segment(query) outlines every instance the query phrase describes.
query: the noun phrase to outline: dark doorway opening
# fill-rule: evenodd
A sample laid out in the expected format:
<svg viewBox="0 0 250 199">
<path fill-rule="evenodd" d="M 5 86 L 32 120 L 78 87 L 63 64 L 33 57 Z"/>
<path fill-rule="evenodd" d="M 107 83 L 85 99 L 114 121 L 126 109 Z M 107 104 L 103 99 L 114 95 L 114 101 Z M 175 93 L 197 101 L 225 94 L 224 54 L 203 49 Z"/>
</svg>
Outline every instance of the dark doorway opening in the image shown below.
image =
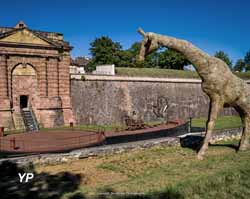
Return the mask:
<svg viewBox="0 0 250 199">
<path fill-rule="evenodd" d="M 20 98 L 20 107 L 21 109 L 29 107 L 28 106 L 28 95 L 21 95 Z"/>
</svg>

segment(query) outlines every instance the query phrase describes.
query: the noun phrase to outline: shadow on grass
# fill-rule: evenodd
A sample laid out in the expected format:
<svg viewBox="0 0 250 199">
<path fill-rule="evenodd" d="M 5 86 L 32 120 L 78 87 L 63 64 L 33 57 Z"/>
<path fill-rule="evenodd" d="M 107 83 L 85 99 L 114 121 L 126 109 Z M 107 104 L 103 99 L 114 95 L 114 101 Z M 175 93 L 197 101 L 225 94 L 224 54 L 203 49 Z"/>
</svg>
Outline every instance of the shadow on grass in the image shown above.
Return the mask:
<svg viewBox="0 0 250 199">
<path fill-rule="evenodd" d="M 94 198 L 97 199 L 184 199 L 184 197 L 182 194 L 175 190 L 171 188 L 167 189 L 166 191 L 156 192 L 152 192 L 147 194 L 139 193 L 122 193 L 116 192 L 111 188 L 107 188 L 107 187 L 98 191 Z"/>
<path fill-rule="evenodd" d="M 62 198 L 69 199 L 82 199 L 89 198 L 77 190 L 78 190 L 81 180 L 82 180 L 80 175 L 75 175 L 68 172 L 62 172 L 54 175 L 47 173 L 36 173 L 32 164 L 26 167 L 20 167 L 16 164 L 9 161 L 5 161 L 0 164 L 0 189 L 1 199 L 58 199 Z M 164 192 L 156 192 L 145 195 L 144 194 L 130 193 L 118 193 L 110 188 L 106 188 L 98 191 L 95 196 L 90 197 L 90 198 L 101 199 L 107 199 L 111 198 L 118 199 L 123 199 L 121 198 L 130 199 L 183 199 L 184 197 L 179 193 L 174 190 L 170 189 Z M 34 178 L 27 182 L 20 182 L 19 173 L 23 175 L 25 173 L 34 173 Z"/>
<path fill-rule="evenodd" d="M 17 164 L 13 163 L 9 161 L 5 161 L 0 164 L 0 191 L 1 199 L 57 199 L 61 198 L 63 194 L 73 192 L 78 189 L 81 180 L 81 176 L 72 174 L 68 172 L 62 172 L 55 175 L 52 175 L 48 173 L 36 173 L 32 164 L 27 167 L 18 167 Z M 25 172 L 34 174 L 34 178 L 27 182 L 20 183 L 19 172 L 22 176 Z M 86 198 L 83 196 L 78 194 L 78 197 L 73 195 L 69 198 L 81 199 Z"/>
<path fill-rule="evenodd" d="M 209 144 L 209 146 L 214 147 L 228 147 L 234 149 L 236 151 L 238 151 L 238 147 L 239 149 L 238 145 L 232 144 Z"/>
<path fill-rule="evenodd" d="M 186 136 L 180 139 L 180 141 L 181 147 L 193 149 L 192 150 L 198 151 L 200 149 L 202 142 L 203 144 L 204 137 L 199 135 L 190 135 Z"/>
<path fill-rule="evenodd" d="M 191 132 L 193 133 L 198 132 L 202 132 L 206 130 L 206 128 L 202 127 L 191 127 Z"/>
<path fill-rule="evenodd" d="M 191 150 L 199 151 L 199 150 L 202 145 L 204 138 L 203 136 L 197 135 L 189 135 L 185 137 L 180 139 L 181 147 L 188 148 L 193 149 Z M 233 144 L 228 143 L 230 144 L 225 143 L 227 144 L 209 144 L 209 146 L 214 147 L 228 147 L 233 149 L 237 151 L 238 150 L 238 146 Z"/>
</svg>

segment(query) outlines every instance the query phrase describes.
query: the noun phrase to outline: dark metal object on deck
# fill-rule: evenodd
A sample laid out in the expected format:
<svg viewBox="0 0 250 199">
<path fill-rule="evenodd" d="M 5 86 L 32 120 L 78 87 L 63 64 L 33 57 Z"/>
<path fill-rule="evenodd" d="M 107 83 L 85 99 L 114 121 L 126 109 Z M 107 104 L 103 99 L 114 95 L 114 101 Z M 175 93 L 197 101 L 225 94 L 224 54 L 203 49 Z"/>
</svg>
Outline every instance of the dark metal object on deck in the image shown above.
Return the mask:
<svg viewBox="0 0 250 199">
<path fill-rule="evenodd" d="M 126 131 L 127 130 L 134 130 L 143 129 L 147 127 L 149 127 L 141 120 L 137 120 L 133 119 L 128 116 L 125 116 L 125 123 L 127 127 Z"/>
</svg>

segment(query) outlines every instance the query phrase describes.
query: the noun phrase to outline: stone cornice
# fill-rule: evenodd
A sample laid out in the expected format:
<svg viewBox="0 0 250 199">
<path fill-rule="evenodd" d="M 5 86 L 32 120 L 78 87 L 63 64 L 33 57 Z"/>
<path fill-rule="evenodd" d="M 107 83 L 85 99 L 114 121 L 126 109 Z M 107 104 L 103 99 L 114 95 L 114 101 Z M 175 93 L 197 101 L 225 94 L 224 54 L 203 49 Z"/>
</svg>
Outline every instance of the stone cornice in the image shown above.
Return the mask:
<svg viewBox="0 0 250 199">
<path fill-rule="evenodd" d="M 201 79 L 187 78 L 169 78 L 151 77 L 137 77 L 119 76 L 100 75 L 80 74 L 70 74 L 71 80 L 81 80 L 81 77 L 84 76 L 84 81 L 117 81 L 136 82 L 158 82 L 177 83 L 185 83 L 200 84 L 202 83 Z M 243 80 L 247 83 L 250 84 L 250 80 Z"/>
<path fill-rule="evenodd" d="M 58 50 L 62 50 L 63 48 L 64 47 L 59 48 L 61 47 L 52 46 L 48 46 L 35 44 L 36 45 L 32 44 L 29 44 L 9 42 L 4 42 L 0 41 L 0 46 L 8 47 L 21 48 L 25 48 L 40 49 L 47 49 Z M 68 49 L 63 49 L 66 50 Z M 69 48 L 68 50 L 70 50 Z"/>
</svg>

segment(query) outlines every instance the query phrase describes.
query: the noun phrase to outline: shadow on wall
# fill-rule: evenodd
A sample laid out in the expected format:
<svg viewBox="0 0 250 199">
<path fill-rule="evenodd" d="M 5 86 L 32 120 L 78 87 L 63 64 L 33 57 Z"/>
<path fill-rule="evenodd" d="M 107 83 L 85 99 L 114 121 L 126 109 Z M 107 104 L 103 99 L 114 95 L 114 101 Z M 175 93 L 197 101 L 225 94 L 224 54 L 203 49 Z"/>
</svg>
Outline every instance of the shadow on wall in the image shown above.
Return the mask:
<svg viewBox="0 0 250 199">
<path fill-rule="evenodd" d="M 32 164 L 27 167 L 23 168 L 18 167 L 17 164 L 7 161 L 5 161 L 0 164 L 0 191 L 1 199 L 57 199 L 61 198 L 64 193 L 73 192 L 77 190 L 81 181 L 81 176 L 72 174 L 68 172 L 62 172 L 55 175 L 52 175 L 48 173 L 41 173 L 39 174 L 34 171 L 34 167 Z M 20 183 L 20 179 L 18 173 L 21 173 L 22 176 L 25 172 L 34 174 L 34 178 L 26 183 L 24 182 Z M 79 194 L 70 196 L 75 197 L 80 199 Z M 84 198 L 83 194 L 81 198 Z"/>
</svg>

